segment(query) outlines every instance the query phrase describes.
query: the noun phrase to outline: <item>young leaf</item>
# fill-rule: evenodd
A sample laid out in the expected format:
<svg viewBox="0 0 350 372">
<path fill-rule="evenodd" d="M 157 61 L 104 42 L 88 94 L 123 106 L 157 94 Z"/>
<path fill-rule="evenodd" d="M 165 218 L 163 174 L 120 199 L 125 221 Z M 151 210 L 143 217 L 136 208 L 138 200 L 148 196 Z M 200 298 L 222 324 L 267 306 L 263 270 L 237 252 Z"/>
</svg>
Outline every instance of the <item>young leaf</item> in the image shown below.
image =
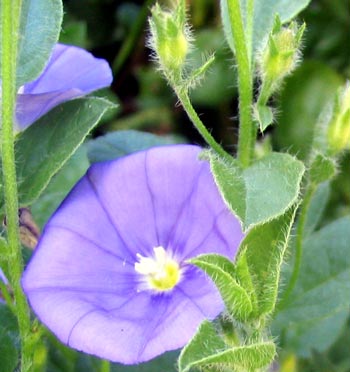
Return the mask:
<svg viewBox="0 0 350 372">
<path fill-rule="evenodd" d="M 45 189 L 53 175 L 56 173 L 78 148 L 92 128 L 97 124 L 104 113 L 113 106 L 110 102 L 103 99 L 90 97 L 71 101 L 55 108 L 37 122 L 21 133 L 16 144 L 16 149 L 17 173 L 19 181 L 19 196 L 21 205 L 30 205 L 42 192 Z"/>
<path fill-rule="evenodd" d="M 258 317 L 272 312 L 274 308 L 277 298 L 281 267 L 285 251 L 288 244 L 289 237 L 294 218 L 296 208 L 291 208 L 287 213 L 263 225 L 254 227 L 246 236 L 241 244 L 240 254 L 237 260 L 237 266 L 245 266 L 249 275 L 249 280 L 248 287 L 252 284 L 255 294 L 256 303 L 255 316 Z M 241 284 L 245 287 L 246 277 L 246 273 L 243 277 L 239 277 Z M 238 275 L 242 272 L 238 270 Z"/>
<path fill-rule="evenodd" d="M 178 363 L 180 372 L 188 372 L 191 368 L 200 367 L 202 368 L 210 365 L 214 367 L 227 368 L 231 371 L 237 372 L 244 371 L 252 371 L 265 366 L 272 362 L 276 353 L 275 346 L 272 342 L 266 342 L 230 348 L 227 347 L 217 333 L 213 325 L 206 320 L 200 327 L 197 333 L 187 346 L 181 352 Z"/>
<path fill-rule="evenodd" d="M 327 157 L 320 153 L 318 153 L 312 160 L 309 172 L 310 176 L 310 181 L 315 184 L 319 184 L 323 182 L 327 181 L 331 179 L 335 176 L 336 172 L 336 165 L 335 161 L 331 158 Z"/>
<path fill-rule="evenodd" d="M 303 255 L 298 280 L 294 289 L 288 300 L 276 317 L 273 326 L 275 335 L 283 332 L 284 347 L 295 352 L 302 357 L 309 357 L 314 350 L 321 352 L 327 349 L 339 336 L 349 316 L 350 300 L 350 256 L 349 252 L 350 230 L 350 217 L 348 216 L 329 224 L 306 239 L 303 246 Z"/>
<path fill-rule="evenodd" d="M 235 271 L 233 263 L 226 258 L 222 256 L 214 254 L 210 254 L 206 255 L 201 255 L 188 261 L 197 266 L 206 272 L 211 278 L 220 292 L 220 293 L 225 304 L 228 312 L 238 320 L 246 320 L 249 316 L 252 310 L 252 305 L 249 297 L 245 289 L 240 286 L 234 277 Z"/>
<path fill-rule="evenodd" d="M 227 204 L 233 212 L 240 220 L 245 231 L 254 226 L 264 223 L 281 215 L 296 202 L 299 194 L 301 179 L 305 169 L 303 164 L 288 154 L 276 153 L 272 153 L 261 159 L 245 170 L 241 170 L 235 162 L 230 163 L 209 152 L 209 159 L 213 175 L 223 197 Z"/>
<path fill-rule="evenodd" d="M 271 108 L 267 106 L 261 105 L 257 105 L 254 107 L 255 117 L 259 125 L 261 133 L 262 132 L 264 132 L 267 127 L 272 124 L 273 120 L 273 113 Z"/>
<path fill-rule="evenodd" d="M 208 357 L 216 354 L 221 352 L 221 351 L 225 350 L 226 346 L 223 340 L 219 336 L 216 331 L 212 323 L 208 321 L 204 321 L 200 326 L 197 332 L 190 342 L 183 349 L 179 357 L 178 362 L 179 372 L 184 372 L 188 371 L 193 367 L 199 364 Z"/>
</svg>

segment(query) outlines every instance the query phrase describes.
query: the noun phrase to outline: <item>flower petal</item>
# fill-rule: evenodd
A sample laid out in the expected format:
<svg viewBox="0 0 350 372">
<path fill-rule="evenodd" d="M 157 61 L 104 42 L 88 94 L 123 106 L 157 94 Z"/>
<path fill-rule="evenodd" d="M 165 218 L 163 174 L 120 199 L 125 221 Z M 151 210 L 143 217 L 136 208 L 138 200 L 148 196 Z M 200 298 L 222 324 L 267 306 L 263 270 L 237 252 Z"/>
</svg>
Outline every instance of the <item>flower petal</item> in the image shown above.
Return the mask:
<svg viewBox="0 0 350 372">
<path fill-rule="evenodd" d="M 38 94 L 59 91 L 64 91 L 72 89 L 77 89 L 86 94 L 96 90 L 110 85 L 112 81 L 111 69 L 106 61 L 95 57 L 84 49 L 73 46 L 60 44 L 56 44 L 51 57 L 47 65 L 41 75 L 35 80 L 24 85 L 22 94 Z"/>
<path fill-rule="evenodd" d="M 72 89 L 65 91 L 58 91 L 46 93 L 38 94 L 18 94 L 16 104 L 16 124 L 18 130 L 23 130 L 32 124 L 42 116 L 59 104 L 67 101 L 84 95 L 84 93 L 77 89 Z"/>
<path fill-rule="evenodd" d="M 35 80 L 26 84 L 20 88 L 17 98 L 16 115 L 17 124 L 20 130 L 23 130 L 54 107 L 64 102 L 90 93 L 94 91 L 110 85 L 112 81 L 112 75 L 111 70 L 108 64 L 105 60 L 96 58 L 90 53 L 81 48 L 60 44 L 56 44 L 51 57 L 46 67 L 40 76 Z"/>
</svg>

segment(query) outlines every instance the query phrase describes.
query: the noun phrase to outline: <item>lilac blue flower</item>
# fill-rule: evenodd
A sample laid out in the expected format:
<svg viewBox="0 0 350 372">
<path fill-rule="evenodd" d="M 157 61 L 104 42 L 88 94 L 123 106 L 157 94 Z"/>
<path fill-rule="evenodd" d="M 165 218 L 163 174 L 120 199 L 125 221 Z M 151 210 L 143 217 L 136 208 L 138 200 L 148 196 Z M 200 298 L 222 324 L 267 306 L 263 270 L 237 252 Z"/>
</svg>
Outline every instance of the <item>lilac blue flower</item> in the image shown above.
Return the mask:
<svg viewBox="0 0 350 372">
<path fill-rule="evenodd" d="M 64 343 L 73 348 L 116 362 L 127 364 L 135 364 L 149 360 L 167 351 L 183 347 L 191 338 L 203 319 L 214 319 L 225 307 L 217 289 L 205 273 L 186 261 L 203 253 L 217 253 L 234 260 L 243 235 L 238 220 L 230 213 L 217 189 L 207 162 L 199 160 L 200 147 L 188 145 L 175 145 L 154 148 L 116 160 L 92 165 L 85 176 L 80 180 L 48 222 L 32 258 L 22 278 L 22 286 L 34 311 L 42 322 Z"/>
<path fill-rule="evenodd" d="M 54 107 L 64 102 L 90 93 L 96 90 L 109 86 L 112 81 L 112 75 L 111 70 L 107 62 L 102 59 L 96 58 L 90 53 L 83 49 L 73 46 L 60 44 L 56 44 L 46 67 L 38 78 L 20 87 L 17 95 L 16 114 L 16 129 L 21 131 L 25 129 Z"/>
</svg>

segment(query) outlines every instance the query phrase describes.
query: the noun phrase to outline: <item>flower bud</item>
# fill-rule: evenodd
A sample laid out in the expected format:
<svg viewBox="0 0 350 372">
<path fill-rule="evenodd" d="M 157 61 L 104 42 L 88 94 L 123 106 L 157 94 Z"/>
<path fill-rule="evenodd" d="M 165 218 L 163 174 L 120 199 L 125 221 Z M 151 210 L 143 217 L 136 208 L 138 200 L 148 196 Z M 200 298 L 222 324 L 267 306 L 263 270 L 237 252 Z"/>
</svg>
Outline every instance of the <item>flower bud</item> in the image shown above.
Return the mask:
<svg viewBox="0 0 350 372">
<path fill-rule="evenodd" d="M 172 11 L 163 11 L 157 3 L 151 10 L 152 14 L 150 21 L 151 37 L 150 44 L 151 48 L 155 51 L 161 65 L 166 72 L 173 74 L 177 72 L 180 72 L 185 61 L 189 48 L 189 32 L 186 26 L 185 18 L 185 6 L 183 1 L 180 1 L 177 8 Z"/>
<path fill-rule="evenodd" d="M 279 17 L 276 17 L 273 29 L 270 34 L 268 41 L 261 53 L 260 68 L 261 77 L 263 81 L 270 81 L 270 86 L 276 86 L 283 78 L 294 70 L 299 59 L 301 38 L 305 28 L 305 24 L 299 27 L 295 22 L 290 23 L 287 27 L 282 27 Z"/>
<path fill-rule="evenodd" d="M 332 154 L 336 154 L 340 152 L 346 148 L 350 148 L 350 83 L 348 82 L 345 87 L 337 95 L 335 101 L 332 118 L 329 124 L 327 133 L 329 149 Z"/>
</svg>

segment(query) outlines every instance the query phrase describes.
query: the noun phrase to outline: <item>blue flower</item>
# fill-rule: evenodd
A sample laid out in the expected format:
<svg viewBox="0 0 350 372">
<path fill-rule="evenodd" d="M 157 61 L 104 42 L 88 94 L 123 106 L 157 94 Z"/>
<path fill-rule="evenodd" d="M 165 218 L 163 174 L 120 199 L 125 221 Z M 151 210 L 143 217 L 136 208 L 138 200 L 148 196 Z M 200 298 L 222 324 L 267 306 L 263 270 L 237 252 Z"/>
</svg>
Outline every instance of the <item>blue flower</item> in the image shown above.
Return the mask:
<svg viewBox="0 0 350 372">
<path fill-rule="evenodd" d="M 90 93 L 96 90 L 109 86 L 112 81 L 112 75 L 111 70 L 108 64 L 105 60 L 96 58 L 91 54 L 83 49 L 77 47 L 60 44 L 56 44 L 46 67 L 38 78 L 20 87 L 17 95 L 16 116 L 16 129 L 22 131 L 54 107 L 64 102 Z"/>
<path fill-rule="evenodd" d="M 243 235 L 238 221 L 227 208 L 214 182 L 208 163 L 198 158 L 202 148 L 188 145 L 174 145 L 154 148 L 113 161 L 94 164 L 74 188 L 47 224 L 33 256 L 23 276 L 22 285 L 33 309 L 42 322 L 64 343 L 76 349 L 124 364 L 134 364 L 149 360 L 167 351 L 183 347 L 192 337 L 202 320 L 215 318 L 224 308 L 219 292 L 209 278 L 200 270 L 188 263 L 189 259 L 203 253 L 217 253 L 234 260 Z"/>
</svg>

